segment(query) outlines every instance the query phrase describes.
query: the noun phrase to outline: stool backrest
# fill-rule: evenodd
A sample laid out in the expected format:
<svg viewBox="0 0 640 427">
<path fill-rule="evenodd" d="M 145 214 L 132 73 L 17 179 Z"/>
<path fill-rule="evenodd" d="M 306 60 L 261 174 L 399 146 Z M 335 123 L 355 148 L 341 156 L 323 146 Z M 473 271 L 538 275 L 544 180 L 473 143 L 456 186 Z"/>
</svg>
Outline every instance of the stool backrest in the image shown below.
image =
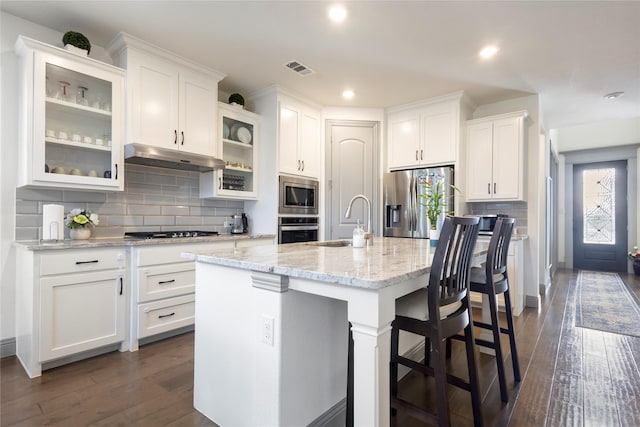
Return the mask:
<svg viewBox="0 0 640 427">
<path fill-rule="evenodd" d="M 501 218 L 503 217 L 497 219 L 496 223 L 493 230 L 493 234 L 489 244 L 486 263 L 487 277 L 498 274 L 506 274 L 507 268 L 507 259 L 509 246 L 515 222 L 515 218 Z"/>
<path fill-rule="evenodd" d="M 459 301 L 467 296 L 470 277 L 470 269 L 475 245 L 477 240 L 479 217 L 447 217 L 444 222 L 431 266 L 428 288 L 429 308 L 429 314 L 431 319 L 439 318 L 439 307 Z"/>
</svg>

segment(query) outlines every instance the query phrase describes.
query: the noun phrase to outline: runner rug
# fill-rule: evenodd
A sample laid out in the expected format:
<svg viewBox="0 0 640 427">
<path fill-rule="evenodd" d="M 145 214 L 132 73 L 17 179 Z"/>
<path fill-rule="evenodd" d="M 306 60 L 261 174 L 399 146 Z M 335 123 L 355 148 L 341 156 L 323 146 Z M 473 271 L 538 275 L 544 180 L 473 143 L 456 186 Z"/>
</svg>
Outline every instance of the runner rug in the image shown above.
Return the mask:
<svg viewBox="0 0 640 427">
<path fill-rule="evenodd" d="M 576 326 L 618 334 L 640 337 L 640 308 L 618 274 L 612 273 L 580 270 L 577 279 L 577 295 Z"/>
</svg>

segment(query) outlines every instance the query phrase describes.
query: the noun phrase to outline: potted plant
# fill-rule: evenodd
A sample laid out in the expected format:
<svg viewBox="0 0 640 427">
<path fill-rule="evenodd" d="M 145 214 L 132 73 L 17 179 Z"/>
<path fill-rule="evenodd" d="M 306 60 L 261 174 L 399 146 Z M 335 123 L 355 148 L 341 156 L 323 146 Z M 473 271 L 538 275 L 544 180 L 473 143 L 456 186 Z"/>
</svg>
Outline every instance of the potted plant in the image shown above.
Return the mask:
<svg viewBox="0 0 640 427">
<path fill-rule="evenodd" d="M 628 253 L 628 257 L 633 263 L 633 267 L 635 275 L 640 275 L 640 254 L 637 246 L 634 246 L 630 252 Z"/>
<path fill-rule="evenodd" d="M 62 40 L 66 50 L 68 50 L 75 53 L 84 55 L 85 56 L 89 54 L 91 49 L 91 45 L 88 39 L 82 34 L 78 32 L 72 31 L 67 31 L 64 35 Z"/>
<path fill-rule="evenodd" d="M 438 221 L 441 216 L 445 214 L 450 214 L 454 211 L 446 211 L 448 201 L 444 191 L 444 186 L 443 177 L 435 175 L 429 177 L 425 184 L 425 193 L 419 195 L 422 200 L 422 205 L 426 207 L 426 215 L 429 221 L 430 231 L 430 246 L 436 246 L 439 238 L 440 231 Z M 459 189 L 453 185 L 451 185 L 452 190 L 459 191 Z"/>
<path fill-rule="evenodd" d="M 81 240 L 90 238 L 91 231 L 90 227 L 92 227 L 99 224 L 99 220 L 98 215 L 89 211 L 77 208 L 72 210 L 68 213 L 65 221 L 66 225 L 70 230 L 70 238 L 74 240 Z"/>
</svg>

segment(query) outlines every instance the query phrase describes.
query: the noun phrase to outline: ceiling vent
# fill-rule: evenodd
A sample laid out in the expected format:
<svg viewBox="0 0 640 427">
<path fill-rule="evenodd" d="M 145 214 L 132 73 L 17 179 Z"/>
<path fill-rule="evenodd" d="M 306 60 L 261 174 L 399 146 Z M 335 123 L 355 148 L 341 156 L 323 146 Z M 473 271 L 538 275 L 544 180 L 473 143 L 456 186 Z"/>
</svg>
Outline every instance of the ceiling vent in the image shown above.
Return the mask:
<svg viewBox="0 0 640 427">
<path fill-rule="evenodd" d="M 289 69 L 301 75 L 302 76 L 307 76 L 314 73 L 314 71 L 302 64 L 296 60 L 293 60 L 283 65 Z"/>
</svg>

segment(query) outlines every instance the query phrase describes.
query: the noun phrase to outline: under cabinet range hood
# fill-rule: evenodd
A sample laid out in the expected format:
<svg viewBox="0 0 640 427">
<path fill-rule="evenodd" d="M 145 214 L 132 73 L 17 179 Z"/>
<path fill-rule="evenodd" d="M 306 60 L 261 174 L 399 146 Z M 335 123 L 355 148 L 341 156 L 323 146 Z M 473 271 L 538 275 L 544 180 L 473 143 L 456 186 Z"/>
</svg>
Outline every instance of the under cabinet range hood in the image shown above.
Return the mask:
<svg viewBox="0 0 640 427">
<path fill-rule="evenodd" d="M 215 170 L 224 169 L 225 164 L 222 160 L 209 156 L 185 152 L 135 143 L 124 145 L 124 150 L 125 162 L 130 163 L 167 168 L 203 172 L 207 172 Z"/>
</svg>

